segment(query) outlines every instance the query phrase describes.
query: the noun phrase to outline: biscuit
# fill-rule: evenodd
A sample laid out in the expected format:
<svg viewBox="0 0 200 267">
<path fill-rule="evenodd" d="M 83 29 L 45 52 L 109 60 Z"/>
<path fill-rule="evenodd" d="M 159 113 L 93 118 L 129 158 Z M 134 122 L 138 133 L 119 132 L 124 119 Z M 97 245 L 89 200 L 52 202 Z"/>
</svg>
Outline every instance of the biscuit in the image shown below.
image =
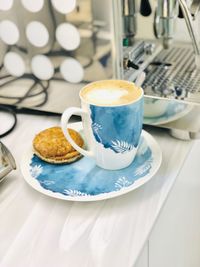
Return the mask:
<svg viewBox="0 0 200 267">
<path fill-rule="evenodd" d="M 51 163 L 59 164 L 66 163 L 70 163 L 75 161 L 81 157 L 81 154 L 73 148 L 69 142 L 66 139 L 60 127 L 53 127 L 44 130 L 37 134 L 34 139 L 33 142 L 34 153 L 40 158 L 45 161 Z M 70 135 L 75 142 L 78 146 L 83 147 L 84 143 L 83 139 L 82 138 L 79 133 L 72 129 L 68 129 Z"/>
</svg>

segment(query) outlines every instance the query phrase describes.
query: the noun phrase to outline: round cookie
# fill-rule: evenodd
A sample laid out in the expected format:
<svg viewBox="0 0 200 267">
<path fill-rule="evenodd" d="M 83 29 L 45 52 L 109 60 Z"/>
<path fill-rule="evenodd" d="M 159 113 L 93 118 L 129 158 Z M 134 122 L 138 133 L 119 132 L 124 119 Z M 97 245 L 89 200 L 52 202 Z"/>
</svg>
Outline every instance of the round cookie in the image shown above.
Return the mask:
<svg viewBox="0 0 200 267">
<path fill-rule="evenodd" d="M 60 127 L 53 127 L 44 130 L 37 134 L 34 139 L 33 142 L 34 153 L 40 158 L 45 161 L 51 163 L 59 164 L 66 163 L 70 163 L 75 161 L 81 157 L 81 154 L 74 149 L 71 145 L 66 139 Z M 70 134 L 70 135 L 75 142 L 78 146 L 83 147 L 84 143 L 84 142 L 82 138 L 79 133 L 72 129 L 68 129 Z"/>
</svg>

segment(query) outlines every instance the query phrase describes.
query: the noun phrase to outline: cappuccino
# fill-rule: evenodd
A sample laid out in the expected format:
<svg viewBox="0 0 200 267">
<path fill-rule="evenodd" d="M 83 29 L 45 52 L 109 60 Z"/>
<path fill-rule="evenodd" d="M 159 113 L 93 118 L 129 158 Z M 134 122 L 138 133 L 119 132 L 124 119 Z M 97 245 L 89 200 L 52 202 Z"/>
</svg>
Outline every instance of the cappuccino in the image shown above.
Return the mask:
<svg viewBox="0 0 200 267">
<path fill-rule="evenodd" d="M 92 159 L 99 167 L 110 170 L 118 170 L 128 167 L 133 161 L 136 155 L 142 131 L 143 115 L 143 104 L 144 100 L 142 88 L 139 88 L 131 82 L 120 80 L 105 80 L 91 83 L 82 88 L 79 95 L 81 99 L 81 108 L 73 107 L 67 109 L 64 112 L 61 119 L 62 130 L 69 143 L 81 154 Z M 87 146 L 87 150 L 77 145 L 70 135 L 67 129 L 68 122 L 73 115 L 81 116 L 83 123 L 83 130 Z"/>
<path fill-rule="evenodd" d="M 94 105 L 105 106 L 115 106 L 128 104 L 133 102 L 141 97 L 143 93 L 141 88 L 139 88 L 132 83 L 127 81 L 119 80 L 105 80 L 107 81 L 102 81 L 94 82 L 86 86 L 81 90 L 80 95 L 82 99 L 89 103 Z"/>
</svg>

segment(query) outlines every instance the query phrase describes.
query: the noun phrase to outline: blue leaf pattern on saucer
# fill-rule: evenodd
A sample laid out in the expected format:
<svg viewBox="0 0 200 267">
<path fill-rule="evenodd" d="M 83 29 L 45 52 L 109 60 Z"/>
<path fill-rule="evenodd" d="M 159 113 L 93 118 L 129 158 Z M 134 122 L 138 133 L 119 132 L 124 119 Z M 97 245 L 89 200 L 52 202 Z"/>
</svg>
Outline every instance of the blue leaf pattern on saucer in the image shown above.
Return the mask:
<svg viewBox="0 0 200 267">
<path fill-rule="evenodd" d="M 140 136 L 142 128 L 143 116 L 143 98 L 140 100 L 132 104 L 128 105 L 113 107 L 107 107 L 90 105 L 90 109 L 91 113 L 90 115 L 92 122 L 92 128 L 94 136 L 97 142 L 101 143 L 105 148 L 109 148 L 118 153 L 124 153 L 129 151 L 138 146 Z"/>
<path fill-rule="evenodd" d="M 35 179 L 39 182 L 42 188 L 71 197 L 80 196 L 95 196 L 116 191 L 122 190 L 133 185 L 135 181 L 144 177 L 149 173 L 152 167 L 153 158 L 151 149 L 147 144 L 145 139 L 142 137 L 139 145 L 137 154 L 132 164 L 128 167 L 122 170 L 112 171 L 107 170 L 97 167 L 92 159 L 85 157 L 74 163 L 67 165 L 56 165 L 47 163 L 41 160 L 35 155 L 32 158 L 29 166 L 31 175 Z"/>
</svg>

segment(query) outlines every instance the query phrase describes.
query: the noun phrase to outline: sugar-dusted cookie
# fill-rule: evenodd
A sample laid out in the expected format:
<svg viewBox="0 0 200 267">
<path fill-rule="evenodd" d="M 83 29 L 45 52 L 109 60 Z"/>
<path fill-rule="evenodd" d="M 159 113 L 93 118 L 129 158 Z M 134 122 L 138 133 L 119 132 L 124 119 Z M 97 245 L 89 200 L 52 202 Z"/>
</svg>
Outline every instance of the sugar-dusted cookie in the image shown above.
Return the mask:
<svg viewBox="0 0 200 267">
<path fill-rule="evenodd" d="M 81 157 L 81 154 L 74 149 L 71 145 L 66 139 L 60 127 L 53 127 L 44 130 L 37 134 L 34 139 L 33 142 L 34 153 L 40 158 L 45 161 L 51 163 L 59 164 L 64 163 L 70 163 L 75 161 Z M 70 135 L 75 142 L 78 146 L 83 147 L 84 143 L 83 139 L 82 138 L 79 133 L 72 129 L 68 129 L 70 134 Z"/>
</svg>

